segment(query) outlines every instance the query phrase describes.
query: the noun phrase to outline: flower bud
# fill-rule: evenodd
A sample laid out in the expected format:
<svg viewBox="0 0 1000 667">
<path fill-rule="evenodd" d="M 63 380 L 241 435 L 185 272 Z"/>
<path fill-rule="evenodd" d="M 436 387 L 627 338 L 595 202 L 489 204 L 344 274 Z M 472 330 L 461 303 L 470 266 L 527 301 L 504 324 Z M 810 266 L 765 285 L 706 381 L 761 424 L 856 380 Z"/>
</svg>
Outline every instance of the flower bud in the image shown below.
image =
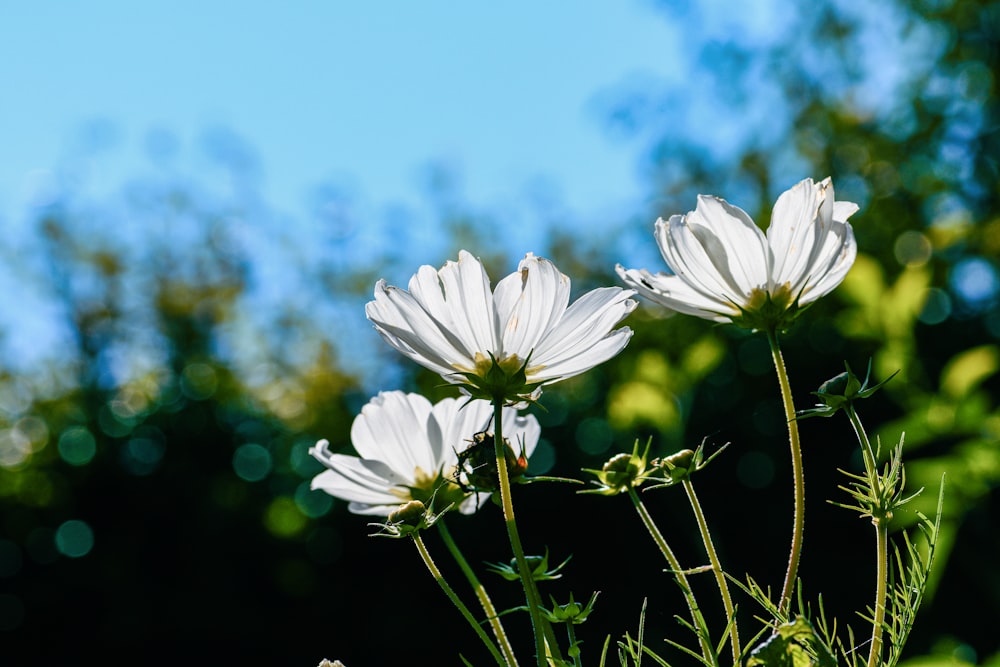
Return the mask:
<svg viewBox="0 0 1000 667">
<path fill-rule="evenodd" d="M 661 469 L 674 481 L 681 481 L 688 478 L 692 472 L 694 472 L 697 466 L 696 456 L 694 451 L 689 449 L 683 449 L 661 460 L 660 465 Z"/>
<path fill-rule="evenodd" d="M 846 371 L 839 374 L 827 380 L 821 384 L 818 390 L 812 393 L 819 398 L 819 403 L 812 408 L 800 411 L 796 414 L 800 418 L 815 416 L 830 417 L 840 409 L 849 407 L 855 400 L 869 397 L 896 375 L 897 371 L 880 383 L 872 387 L 868 386 L 871 370 L 870 360 L 867 372 L 863 382 L 854 374 L 849 365 L 845 362 Z"/>
<path fill-rule="evenodd" d="M 574 600 L 573 595 L 570 594 L 569 602 L 561 606 L 555 602 L 554 598 L 550 598 L 553 605 L 552 609 L 542 609 L 541 612 L 550 623 L 564 623 L 576 625 L 585 622 L 593 610 L 593 606 L 599 593 L 595 591 L 586 605 L 582 605 Z"/>
<path fill-rule="evenodd" d="M 605 495 L 616 495 L 638 486 L 645 480 L 648 456 L 651 443 L 651 438 L 640 456 L 638 448 L 638 439 L 635 443 L 631 454 L 621 453 L 614 456 L 605 463 L 600 470 L 584 470 L 596 475 L 599 488 L 582 492 L 584 493 L 599 493 Z"/>
<path fill-rule="evenodd" d="M 412 500 L 401 505 L 395 510 L 388 515 L 388 522 L 400 526 L 418 527 L 423 521 L 425 517 L 426 509 L 425 505 L 419 500 Z"/>
<path fill-rule="evenodd" d="M 458 454 L 458 464 L 455 480 L 465 491 L 492 492 L 498 489 L 499 483 L 494 434 L 485 431 L 474 434 L 469 446 Z M 529 465 L 523 446 L 519 455 L 504 437 L 504 447 L 505 463 L 509 479 L 514 480 L 524 475 Z"/>
</svg>

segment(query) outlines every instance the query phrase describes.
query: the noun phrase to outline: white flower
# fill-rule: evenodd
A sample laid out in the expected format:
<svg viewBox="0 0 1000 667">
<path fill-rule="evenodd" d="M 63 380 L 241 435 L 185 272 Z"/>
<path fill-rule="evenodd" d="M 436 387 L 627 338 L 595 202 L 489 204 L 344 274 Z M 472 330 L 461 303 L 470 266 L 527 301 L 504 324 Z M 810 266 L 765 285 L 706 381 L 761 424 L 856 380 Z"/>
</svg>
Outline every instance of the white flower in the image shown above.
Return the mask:
<svg viewBox="0 0 1000 667">
<path fill-rule="evenodd" d="M 778 197 L 766 237 L 744 211 L 717 197 L 699 195 L 696 211 L 655 222 L 655 238 L 671 273 L 652 274 L 648 270 L 615 268 L 623 280 L 644 296 L 674 310 L 719 322 L 734 322 L 754 329 L 782 328 L 791 322 L 800 310 L 837 287 L 855 261 L 857 249 L 853 231 L 846 219 L 859 208 L 853 202 L 835 201 L 832 181 L 828 178 L 817 184 L 807 178 Z"/>
<path fill-rule="evenodd" d="M 319 441 L 309 452 L 329 469 L 313 478 L 312 486 L 349 502 L 349 510 L 357 514 L 386 516 L 408 500 L 420 500 L 438 512 L 453 501 L 458 510 L 466 514 L 472 514 L 490 494 L 461 489 L 455 482 L 458 453 L 468 448 L 475 434 L 486 430 L 493 414 L 493 406 L 487 401 L 447 398 L 433 405 L 422 395 L 392 391 L 380 393 L 367 404 L 353 422 L 350 439 L 361 457 L 332 453 L 326 440 Z M 519 454 L 532 455 L 540 434 L 540 426 L 534 416 L 520 416 L 514 409 L 504 409 L 501 434 Z"/>
<path fill-rule="evenodd" d="M 630 296 L 635 292 L 612 286 L 591 290 L 569 306 L 570 279 L 558 271 L 552 262 L 528 253 L 520 263 L 517 271 L 502 279 L 491 293 L 489 278 L 479 261 L 463 249 L 457 262 L 449 261 L 439 271 L 428 265 L 422 266 L 409 282 L 408 291 L 379 281 L 374 290 L 375 299 L 367 304 L 366 313 L 385 340 L 405 355 L 480 398 L 513 400 L 527 398 L 537 387 L 582 373 L 618 354 L 625 347 L 632 333 L 628 327 L 613 328 L 637 306 Z"/>
</svg>

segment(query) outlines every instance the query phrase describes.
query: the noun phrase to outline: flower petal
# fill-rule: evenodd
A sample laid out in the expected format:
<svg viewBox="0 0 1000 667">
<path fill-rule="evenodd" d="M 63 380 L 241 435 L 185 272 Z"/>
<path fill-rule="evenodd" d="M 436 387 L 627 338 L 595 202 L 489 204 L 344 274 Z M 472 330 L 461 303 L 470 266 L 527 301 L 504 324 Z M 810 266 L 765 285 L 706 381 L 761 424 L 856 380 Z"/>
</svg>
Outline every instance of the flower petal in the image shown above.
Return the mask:
<svg viewBox="0 0 1000 667">
<path fill-rule="evenodd" d="M 775 206 L 772 222 L 767 234 L 775 259 L 774 286 L 788 284 L 793 294 L 799 296 L 799 305 L 811 303 L 837 286 L 853 264 L 856 253 L 856 244 L 851 227 L 845 218 L 839 220 L 835 213 L 850 215 L 858 207 L 848 202 L 838 207 L 834 199 L 834 189 L 830 178 L 816 184 L 810 179 L 804 180 L 782 195 Z"/>
<path fill-rule="evenodd" d="M 458 339 L 427 313 L 417 300 L 407 291 L 387 285 L 383 279 L 376 283 L 373 301 L 366 303 L 366 315 L 386 341 L 406 356 L 440 374 L 453 374 L 457 368 L 470 368 L 475 365 L 463 344 Z"/>
<path fill-rule="evenodd" d="M 570 280 L 556 268 L 552 262 L 528 252 L 519 265 L 518 271 L 507 276 L 498 284 L 495 297 L 499 322 L 502 328 L 502 344 L 500 352 L 504 358 L 514 354 L 523 360 L 527 358 L 545 335 L 559 320 L 565 311 L 569 300 Z"/>
<path fill-rule="evenodd" d="M 662 253 L 673 272 L 703 294 L 714 294 L 738 304 L 745 303 L 754 288 L 765 286 L 767 282 L 766 238 L 745 212 L 719 198 L 699 194 L 697 208 L 683 217 L 673 216 L 658 237 Z"/>
<path fill-rule="evenodd" d="M 351 426 L 351 439 L 361 458 L 383 462 L 409 482 L 414 481 L 414 472 L 418 467 L 427 473 L 435 472 L 438 464 L 433 455 L 427 432 L 427 423 L 430 418 L 432 408 L 430 402 L 420 394 L 407 394 L 400 391 L 380 392 L 364 407 Z"/>
<path fill-rule="evenodd" d="M 780 195 L 773 208 L 771 222 L 767 232 L 767 238 L 771 253 L 771 279 L 768 289 L 773 293 L 774 289 L 787 284 L 796 297 L 801 291 L 815 258 L 814 253 L 826 232 L 821 226 L 818 216 L 823 197 L 823 190 L 808 177 Z"/>
<path fill-rule="evenodd" d="M 392 508 L 403 502 L 404 497 L 391 493 L 391 489 L 398 488 L 405 493 L 408 480 L 401 479 L 387 466 L 377 461 L 366 460 L 341 454 L 331 454 L 327 465 L 331 468 L 314 477 L 311 484 L 311 489 L 320 489 L 334 496 L 348 501 Z"/>
<path fill-rule="evenodd" d="M 678 276 L 660 272 L 654 275 L 645 269 L 626 269 L 619 264 L 615 269 L 623 281 L 635 289 L 640 295 L 675 311 L 722 323 L 731 321 L 733 317 L 739 316 L 740 312 L 732 303 L 722 300 L 714 295 L 707 295 L 695 289 Z"/>
<path fill-rule="evenodd" d="M 471 358 L 475 356 L 475 352 L 494 349 L 497 343 L 496 326 L 493 308 L 493 297 L 488 276 L 478 259 L 463 249 L 459 254 L 458 262 L 448 261 L 440 271 L 434 272 L 432 267 L 426 266 L 411 280 L 410 291 L 418 301 L 436 321 L 440 323 L 443 329 L 461 341 L 464 356 Z"/>
<path fill-rule="evenodd" d="M 488 429 L 493 413 L 493 407 L 490 402 L 482 400 L 468 400 L 448 398 L 435 404 L 433 408 L 433 419 L 440 426 L 441 440 L 439 460 L 451 466 L 456 465 L 458 460 L 457 453 L 466 449 L 472 441 L 473 435 Z"/>
<path fill-rule="evenodd" d="M 625 328 L 613 331 L 614 327 L 636 308 L 637 303 L 630 298 L 635 292 L 615 287 L 607 287 L 593 290 L 583 295 L 570 306 L 555 327 L 548 331 L 535 350 L 529 366 L 529 380 L 535 381 L 569 377 L 585 371 L 617 354 L 627 344 L 632 330 Z M 600 348 L 600 354 L 590 354 L 596 348 Z M 607 343 L 608 339 L 614 339 L 613 343 Z"/>
</svg>

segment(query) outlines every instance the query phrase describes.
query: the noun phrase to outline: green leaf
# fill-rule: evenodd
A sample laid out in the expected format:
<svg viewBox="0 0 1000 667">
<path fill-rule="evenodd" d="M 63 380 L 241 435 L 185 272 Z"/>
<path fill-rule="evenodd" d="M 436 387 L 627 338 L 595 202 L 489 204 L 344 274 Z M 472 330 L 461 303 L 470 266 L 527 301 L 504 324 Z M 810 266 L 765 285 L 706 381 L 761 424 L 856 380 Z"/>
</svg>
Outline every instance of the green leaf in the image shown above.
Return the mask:
<svg viewBox="0 0 1000 667">
<path fill-rule="evenodd" d="M 800 615 L 794 621 L 779 626 L 777 632 L 753 650 L 747 662 L 747 667 L 836 667 L 836 659 L 823 643 L 808 620 Z"/>
</svg>

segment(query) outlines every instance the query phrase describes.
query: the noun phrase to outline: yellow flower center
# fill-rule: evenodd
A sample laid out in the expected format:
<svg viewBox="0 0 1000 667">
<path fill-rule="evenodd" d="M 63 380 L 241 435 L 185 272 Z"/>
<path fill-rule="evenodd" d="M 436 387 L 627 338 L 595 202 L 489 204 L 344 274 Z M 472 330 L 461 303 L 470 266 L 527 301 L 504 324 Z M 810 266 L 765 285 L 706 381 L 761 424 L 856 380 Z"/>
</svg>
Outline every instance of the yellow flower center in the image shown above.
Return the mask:
<svg viewBox="0 0 1000 667">
<path fill-rule="evenodd" d="M 497 360 L 496 364 L 505 374 L 509 376 L 519 372 L 525 361 L 515 354 L 513 354 Z M 475 357 L 475 367 L 473 372 L 480 377 L 486 377 L 487 373 L 493 368 L 494 363 L 492 359 L 480 352 L 476 352 Z M 529 369 L 525 369 L 526 373 Z"/>
</svg>

